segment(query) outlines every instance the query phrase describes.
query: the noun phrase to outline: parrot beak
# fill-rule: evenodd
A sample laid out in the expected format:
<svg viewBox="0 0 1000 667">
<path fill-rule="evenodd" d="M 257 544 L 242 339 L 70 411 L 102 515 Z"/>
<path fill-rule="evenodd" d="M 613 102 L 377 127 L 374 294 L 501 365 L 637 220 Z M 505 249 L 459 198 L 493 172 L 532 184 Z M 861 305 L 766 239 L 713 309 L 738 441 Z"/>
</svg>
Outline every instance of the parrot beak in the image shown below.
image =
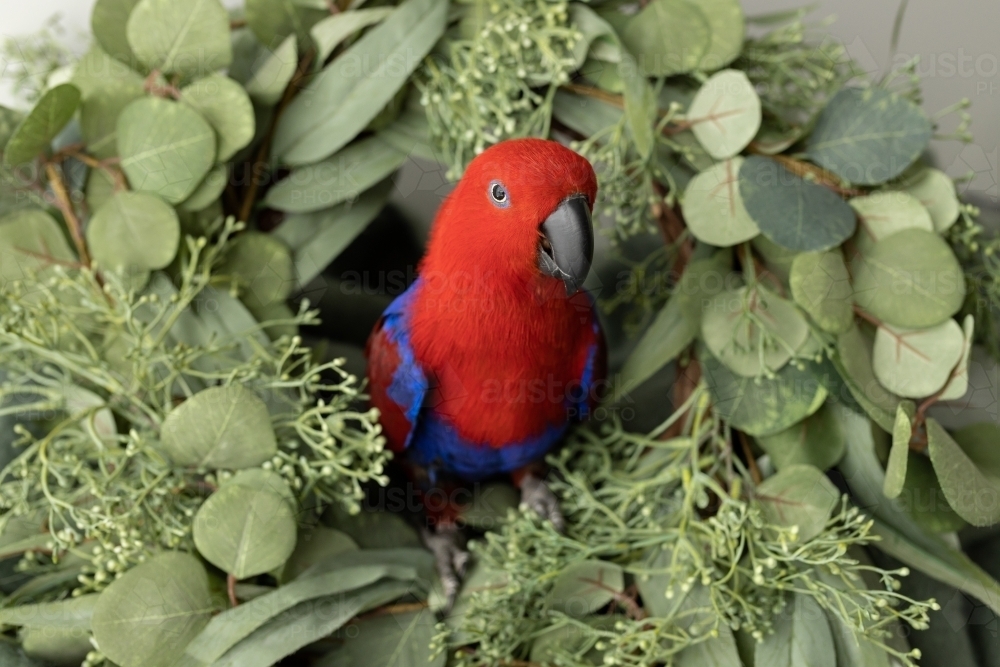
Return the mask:
<svg viewBox="0 0 1000 667">
<path fill-rule="evenodd" d="M 562 201 L 556 209 L 540 226 L 539 258 L 538 265 L 543 274 L 563 280 L 568 295 L 572 295 L 580 289 L 590 270 L 594 249 L 594 236 L 591 216 L 586 197 L 581 194 L 573 195 Z"/>
</svg>

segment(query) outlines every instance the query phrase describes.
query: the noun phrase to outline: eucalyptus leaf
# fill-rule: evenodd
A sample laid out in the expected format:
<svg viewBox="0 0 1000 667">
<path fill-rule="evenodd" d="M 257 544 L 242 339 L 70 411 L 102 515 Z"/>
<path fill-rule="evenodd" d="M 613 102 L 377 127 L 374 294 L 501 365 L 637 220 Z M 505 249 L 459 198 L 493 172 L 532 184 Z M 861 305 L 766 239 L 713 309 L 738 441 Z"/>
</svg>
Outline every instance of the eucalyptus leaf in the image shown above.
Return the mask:
<svg viewBox="0 0 1000 667">
<path fill-rule="evenodd" d="M 340 553 L 357 550 L 358 546 L 347 534 L 337 530 L 320 526 L 316 526 L 306 530 L 300 530 L 296 542 L 295 549 L 283 566 L 281 573 L 280 580 L 285 583 L 295 580 L 302 573 Z"/>
<path fill-rule="evenodd" d="M 844 437 L 831 410 L 826 405 L 802 421 L 783 431 L 758 438 L 758 443 L 769 456 L 776 469 L 781 470 L 795 464 L 808 464 L 823 471 L 835 465 L 843 456 L 845 449 Z"/>
<path fill-rule="evenodd" d="M 107 54 L 124 63 L 134 63 L 136 58 L 128 42 L 126 31 L 126 27 L 129 16 L 140 0 L 97 0 L 94 4 L 91 16 L 91 31 L 96 41 Z"/>
<path fill-rule="evenodd" d="M 719 415 L 733 426 L 755 437 L 774 434 L 786 430 L 815 412 L 822 406 L 827 395 L 826 390 L 808 370 L 800 369 L 794 364 L 788 364 L 775 374 L 774 378 L 752 378 L 736 375 L 721 362 L 710 355 L 702 355 L 701 360 L 703 374 L 713 399 L 713 404 Z"/>
<path fill-rule="evenodd" d="M 925 167 L 905 179 L 900 185 L 904 191 L 917 199 L 929 212 L 935 231 L 944 232 L 957 220 L 960 212 L 960 204 L 956 194 L 954 182 L 943 172 L 937 169 Z"/>
<path fill-rule="evenodd" d="M 963 349 L 961 358 L 940 395 L 939 400 L 943 401 L 958 400 L 965 396 L 969 386 L 970 359 L 974 342 L 975 324 L 973 315 L 969 314 L 963 320 Z"/>
<path fill-rule="evenodd" d="M 135 100 L 120 113 L 117 125 L 117 140 L 121 166 L 133 188 L 157 194 L 170 203 L 180 203 L 192 194 L 213 165 L 216 155 L 216 138 L 212 128 L 199 113 L 185 105 L 163 99 L 148 97 Z"/>
<path fill-rule="evenodd" d="M 33 658 L 45 661 L 46 664 L 61 667 L 78 667 L 93 649 L 89 630 L 77 628 L 37 627 L 24 627 L 19 634 L 19 639 L 25 654 Z M 5 667 L 10 663 L 4 662 Z"/>
<path fill-rule="evenodd" d="M 719 294 L 739 286 L 741 277 L 732 271 L 732 251 L 724 250 L 713 253 L 710 257 L 695 259 L 689 263 L 680 278 L 674 292 L 684 317 L 697 326 L 701 323 L 704 311 Z"/>
<path fill-rule="evenodd" d="M 322 272 L 375 218 L 385 205 L 389 195 L 391 183 L 387 181 L 366 191 L 356 201 L 309 213 L 289 215 L 273 234 L 292 249 L 296 285 L 301 288 Z"/>
<path fill-rule="evenodd" d="M 882 385 L 899 396 L 911 398 L 922 398 L 934 394 L 944 387 L 963 354 L 965 341 L 962 330 L 954 319 L 947 319 L 941 324 L 925 329 L 903 329 L 885 325 L 877 328 L 873 350 L 873 369 L 876 377 Z"/>
<path fill-rule="evenodd" d="M 710 635 L 703 639 L 686 647 L 678 654 L 676 664 L 680 667 L 702 667 L 709 664 L 715 667 L 743 667 L 732 631 L 727 625 L 720 625 L 717 631 L 717 636 Z"/>
<path fill-rule="evenodd" d="M 248 486 L 232 484 L 222 486 L 203 503 L 194 518 L 193 527 L 194 542 L 199 551 L 209 562 L 238 579 L 242 579 L 269 571 L 283 564 L 293 552 L 296 541 L 296 526 L 295 515 L 284 497 L 268 489 L 254 489 Z"/>
<path fill-rule="evenodd" d="M 840 495 L 833 483 L 817 468 L 811 465 L 795 464 L 786 467 L 757 485 L 756 496 L 765 518 L 772 524 L 785 527 L 798 526 L 797 539 L 806 542 L 822 532 L 832 511 L 839 501 Z"/>
<path fill-rule="evenodd" d="M 0 609 L 0 623 L 6 625 L 27 626 L 39 628 L 53 628 L 90 630 L 91 622 L 99 595 L 89 594 L 60 601 L 15 606 Z"/>
<path fill-rule="evenodd" d="M 184 77 L 202 75 L 227 67 L 232 60 L 229 20 L 226 10 L 218 0 L 139 0 L 129 16 L 126 28 L 127 41 L 138 60 L 150 70 L 157 70 L 165 74 L 178 74 Z"/>
<path fill-rule="evenodd" d="M 957 531 L 969 525 L 949 504 L 936 474 L 931 460 L 926 456 L 910 450 L 907 455 L 906 474 L 902 490 L 897 499 L 913 520 L 923 529 L 932 533 L 947 533 Z"/>
<path fill-rule="evenodd" d="M 31 275 L 46 272 L 52 267 L 61 263 L 75 262 L 76 258 L 57 222 L 47 213 L 39 209 L 26 209 L 5 215 L 0 220 L 0 286 L 5 286 L 11 281 L 25 281 L 30 290 Z"/>
<path fill-rule="evenodd" d="M 715 159 L 726 159 L 735 156 L 749 144 L 760 128 L 762 116 L 761 101 L 747 76 L 741 71 L 729 69 L 717 73 L 707 80 L 695 96 L 687 112 L 686 120 L 691 126 L 692 131 L 706 151 Z"/>
<path fill-rule="evenodd" d="M 898 404 L 900 399 L 880 384 L 876 378 L 872 366 L 872 350 L 873 344 L 857 326 L 853 327 L 837 337 L 837 353 L 832 356 L 831 360 L 847 386 L 850 393 L 867 414 L 884 430 L 892 431 Z"/>
<path fill-rule="evenodd" d="M 183 211 L 193 213 L 205 210 L 219 199 L 227 184 L 229 175 L 228 166 L 224 164 L 216 164 L 208 173 L 190 196 L 179 204 L 179 208 Z"/>
<path fill-rule="evenodd" d="M 81 91 L 80 123 L 81 131 L 89 152 L 99 159 L 105 159 L 116 155 L 117 120 L 122 110 L 131 102 L 144 95 L 144 82 L 140 75 L 125 64 L 116 60 L 97 47 L 92 47 L 77 64 L 72 81 Z"/>
<path fill-rule="evenodd" d="M 253 69 L 252 73 L 245 86 L 247 94 L 260 104 L 273 105 L 279 101 L 295 73 L 298 63 L 297 54 L 296 39 L 294 35 L 290 35 L 271 53 Z"/>
<path fill-rule="evenodd" d="M 582 34 L 582 38 L 574 44 L 573 49 L 574 69 L 579 69 L 587 59 L 588 55 L 600 56 L 601 61 L 621 62 L 623 54 L 617 33 L 611 25 L 592 9 L 582 2 L 573 2 L 569 4 L 570 19 L 575 28 Z"/>
<path fill-rule="evenodd" d="M 342 643 L 340 647 L 325 655 L 317 667 L 352 667 L 356 665 L 369 665 L 376 667 L 444 667 L 447 656 L 442 652 L 433 653 L 431 645 L 436 636 L 434 613 L 427 609 L 399 614 L 384 614 L 365 619 L 356 624 L 357 633 Z"/>
<path fill-rule="evenodd" d="M 253 139 L 256 127 L 253 105 L 242 86 L 228 77 L 217 74 L 213 74 L 195 81 L 181 90 L 181 100 L 199 112 L 202 116 L 214 129 L 218 138 L 216 160 L 224 163 Z"/>
<path fill-rule="evenodd" d="M 743 10 L 738 0 L 686 0 L 697 6 L 703 13 L 709 24 L 711 35 L 709 47 L 700 60 L 698 67 L 700 71 L 714 71 L 726 66 L 736 59 L 743 47 L 745 24 Z"/>
<path fill-rule="evenodd" d="M 848 202 L 857 213 L 859 222 L 859 232 L 856 237 L 860 251 L 865 252 L 876 242 L 896 232 L 913 228 L 933 231 L 934 227 L 929 212 L 914 196 L 904 192 L 885 190 L 854 198 Z"/>
<path fill-rule="evenodd" d="M 293 170 L 290 176 L 270 189 L 265 199 L 268 206 L 291 213 L 306 213 L 328 208 L 346 201 L 355 200 L 366 190 L 386 178 L 401 166 L 406 156 L 391 145 L 375 136 L 351 144 L 325 161 Z"/>
<path fill-rule="evenodd" d="M 696 68 L 711 46 L 711 26 L 704 12 L 696 5 L 685 0 L 652 0 L 627 21 L 623 30 L 619 30 L 620 37 L 627 48 L 636 57 L 641 72 L 648 76 L 668 76 L 688 72 Z"/>
<path fill-rule="evenodd" d="M 925 149 L 931 137 L 933 126 L 921 109 L 908 100 L 884 88 L 873 87 L 868 89 L 845 88 L 833 97 L 822 112 L 807 142 L 808 155 L 819 165 L 833 172 L 847 182 L 865 185 L 876 185 L 891 180 L 903 172 Z"/>
<path fill-rule="evenodd" d="M 808 252 L 797 255 L 792 263 L 789 281 L 793 298 L 823 330 L 835 334 L 843 333 L 849 329 L 854 321 L 853 300 L 853 290 L 847 268 L 840 250 L 834 249 L 823 252 Z"/>
<path fill-rule="evenodd" d="M 683 209 L 688 228 L 699 241 L 721 247 L 733 246 L 755 237 L 760 231 L 744 206 L 739 186 L 739 174 L 743 161 L 743 157 L 736 157 L 719 163 L 701 172 L 691 180 L 684 192 Z"/>
<path fill-rule="evenodd" d="M 262 468 L 249 468 L 237 471 L 230 477 L 221 482 L 220 486 L 231 485 L 237 485 L 247 487 L 255 490 L 264 489 L 275 493 L 285 499 L 290 509 L 294 512 L 298 510 L 298 503 L 294 493 L 283 476 L 275 471 Z"/>
<path fill-rule="evenodd" d="M 128 571 L 102 592 L 97 602 L 91 622 L 94 636 L 104 655 L 123 667 L 169 667 L 182 653 L 186 644 L 202 630 L 214 610 L 205 569 L 193 555 L 177 551 L 169 551 L 160 554 Z"/>
<path fill-rule="evenodd" d="M 297 6 L 294 0 L 247 0 L 245 4 L 245 14 L 249 27 L 263 46 L 271 48 L 284 41 L 290 36 L 294 36 L 305 50 L 310 41 L 310 29 L 326 16 L 331 14 L 328 6 L 317 8 Z"/>
<path fill-rule="evenodd" d="M 907 466 L 910 450 L 910 443 L 912 436 L 912 425 L 915 412 L 914 402 L 906 400 L 899 403 L 892 432 L 892 444 L 886 468 L 883 492 L 888 498 L 897 498 L 902 491 L 907 474 Z"/>
<path fill-rule="evenodd" d="M 383 23 L 368 32 L 342 53 L 306 86 L 283 113 L 274 137 L 274 151 L 286 164 L 299 165 L 316 162 L 333 154 L 348 144 L 386 105 L 397 93 L 443 32 L 448 4 L 445 0 L 405 0 Z M 376 63 L 373 69 L 364 63 Z"/>
<path fill-rule="evenodd" d="M 25 115 L 20 112 L 0 105 L 0 150 L 3 149 L 19 123 Z"/>
<path fill-rule="evenodd" d="M 252 392 L 238 384 L 208 388 L 196 394 L 172 410 L 164 420 L 161 429 L 161 441 L 166 452 L 176 465 L 234 469 L 256 466 L 272 457 L 278 449 L 266 404 Z"/>
<path fill-rule="evenodd" d="M 643 159 L 648 159 L 652 153 L 655 143 L 653 128 L 658 111 L 656 96 L 647 79 L 638 72 L 635 62 L 631 55 L 626 55 L 621 70 L 631 74 L 622 77 L 623 87 L 624 109 L 628 128 L 636 148 Z"/>
<path fill-rule="evenodd" d="M 792 595 L 792 601 L 774 620 L 774 633 L 766 635 L 755 651 L 755 667 L 837 667 L 833 636 L 828 622 L 822 608 L 810 594 L 798 593 Z"/>
<path fill-rule="evenodd" d="M 310 31 L 317 48 L 317 60 L 324 63 L 334 49 L 346 39 L 362 29 L 380 22 L 389 16 L 394 8 L 390 7 L 378 7 L 366 9 L 357 9 L 331 15 L 315 24 Z"/>
<path fill-rule="evenodd" d="M 5 164 L 14 166 L 29 162 L 48 150 L 52 141 L 67 124 L 78 108 L 81 97 L 80 89 L 71 84 L 65 83 L 54 87 L 45 92 L 33 108 L 18 125 L 8 140 L 4 149 L 3 157 Z"/>
<path fill-rule="evenodd" d="M 745 159 L 739 174 L 740 190 L 745 207 L 764 235 L 774 242 L 788 249 L 799 251 L 821 251 L 840 245 L 854 233 L 856 222 L 854 210 L 834 192 L 818 184 L 809 182 L 793 174 L 775 160 L 761 156 L 751 156 Z"/>
<path fill-rule="evenodd" d="M 95 259 L 101 266 L 119 271 L 144 271 L 164 268 L 173 260 L 178 248 L 180 239 L 180 224 L 174 209 L 155 195 L 142 192 L 119 192 L 95 211 L 86 231 L 87 241 Z"/>
<path fill-rule="evenodd" d="M 294 285 L 292 259 L 288 247 L 279 240 L 271 235 L 260 232 L 248 232 L 239 236 L 227 250 L 218 273 L 231 276 L 238 286 L 241 299 L 251 308 L 261 307 L 284 300 L 290 293 Z"/>
<path fill-rule="evenodd" d="M 706 306 L 701 325 L 702 337 L 711 353 L 737 375 L 755 377 L 769 371 L 777 371 L 788 362 L 809 336 L 809 325 L 791 303 L 775 294 L 759 286 L 720 293 Z"/>
<path fill-rule="evenodd" d="M 897 327 L 912 328 L 926 328 L 940 324 L 959 311 L 965 295 L 965 283 L 961 267 L 948 244 L 933 232 L 917 229 L 906 229 L 876 242 L 869 251 L 855 256 L 852 266 L 856 303 L 884 322 Z"/>
<path fill-rule="evenodd" d="M 622 109 L 606 102 L 593 98 L 560 90 L 555 93 L 553 104 L 553 116 L 561 123 L 575 131 L 588 136 L 618 122 L 624 113 Z"/>
<path fill-rule="evenodd" d="M 588 560 L 575 563 L 564 569 L 555 579 L 547 599 L 548 604 L 553 608 L 575 617 L 582 617 L 594 612 L 608 604 L 615 596 L 624 590 L 624 573 L 619 565 L 606 561 Z"/>
<path fill-rule="evenodd" d="M 938 480 L 950 506 L 964 519 L 973 525 L 980 526 L 990 525 L 1000 521 L 1000 458 L 987 450 L 974 450 L 978 457 L 974 460 L 935 419 L 929 418 L 926 423 L 928 450 Z M 996 450 L 996 442 L 991 449 Z"/>
<path fill-rule="evenodd" d="M 698 332 L 697 319 L 685 317 L 681 298 L 674 296 L 658 314 L 631 352 L 619 374 L 619 381 L 615 389 L 616 400 L 627 395 L 633 390 L 651 377 L 660 369 L 683 352 L 695 338 Z"/>
</svg>

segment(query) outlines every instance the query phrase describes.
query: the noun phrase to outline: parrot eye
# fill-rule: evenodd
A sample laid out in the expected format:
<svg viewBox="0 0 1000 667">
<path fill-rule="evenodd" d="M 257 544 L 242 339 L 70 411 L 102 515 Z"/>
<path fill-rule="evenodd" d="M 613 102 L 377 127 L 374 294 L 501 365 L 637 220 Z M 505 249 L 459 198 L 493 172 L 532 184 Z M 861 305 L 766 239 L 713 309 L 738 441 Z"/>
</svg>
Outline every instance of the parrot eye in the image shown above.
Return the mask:
<svg viewBox="0 0 1000 667">
<path fill-rule="evenodd" d="M 503 184 L 498 181 L 492 181 L 489 187 L 489 194 L 492 201 L 498 208 L 506 208 L 509 204 L 509 199 L 507 191 Z"/>
</svg>

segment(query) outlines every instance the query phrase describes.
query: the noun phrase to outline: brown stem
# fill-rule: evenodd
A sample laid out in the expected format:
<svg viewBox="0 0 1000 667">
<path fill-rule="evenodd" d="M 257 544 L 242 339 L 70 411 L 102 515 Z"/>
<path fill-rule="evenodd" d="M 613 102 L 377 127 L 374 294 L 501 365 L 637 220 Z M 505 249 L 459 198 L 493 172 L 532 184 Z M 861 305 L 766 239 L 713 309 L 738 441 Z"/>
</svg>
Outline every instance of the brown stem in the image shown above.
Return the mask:
<svg viewBox="0 0 1000 667">
<path fill-rule="evenodd" d="M 155 96 L 165 98 L 181 99 L 181 92 L 176 86 L 170 83 L 163 84 L 157 83 L 161 73 L 157 70 L 153 70 L 147 77 L 144 82 L 144 87 L 145 91 Z"/>
<path fill-rule="evenodd" d="M 428 607 L 426 600 L 421 602 L 401 603 L 380 607 L 370 612 L 354 617 L 351 622 L 359 621 L 375 617 L 386 615 L 401 614 L 419 611 Z"/>
<path fill-rule="evenodd" d="M 91 261 L 82 232 L 81 224 L 75 212 L 60 171 L 55 164 L 48 161 L 45 165 L 45 171 L 56 198 L 56 204 L 63 216 L 69 229 L 70 233 L 78 252 L 81 264 L 87 267 L 91 266 Z"/>
<path fill-rule="evenodd" d="M 126 190 L 128 186 L 123 172 L 116 166 L 120 158 L 100 160 L 84 152 L 84 144 L 75 144 L 65 147 L 53 155 L 49 162 L 59 163 L 68 158 L 73 158 L 93 169 L 101 169 L 113 180 L 115 192 Z"/>
<path fill-rule="evenodd" d="M 227 591 L 230 604 L 234 608 L 239 605 L 236 595 L 235 588 L 237 580 L 234 574 L 227 574 Z"/>
<path fill-rule="evenodd" d="M 562 84 L 561 88 L 570 92 L 602 101 L 622 109 L 624 109 L 624 99 L 622 95 L 607 92 L 601 89 L 595 87 L 572 83 Z"/>
<path fill-rule="evenodd" d="M 748 153 L 763 155 L 776 161 L 792 173 L 801 178 L 812 176 L 815 182 L 842 196 L 849 197 L 861 196 L 866 193 L 862 190 L 843 187 L 839 178 L 834 174 L 816 165 L 793 158 L 789 156 L 779 154 L 775 155 L 768 155 L 762 152 L 755 144 L 751 143 L 747 148 Z"/>
<path fill-rule="evenodd" d="M 741 431 L 737 431 L 739 441 L 744 454 L 747 460 L 750 473 L 755 485 L 758 485 L 764 480 L 758 467 L 747 436 Z"/>
<path fill-rule="evenodd" d="M 248 22 L 244 19 L 238 19 L 230 21 L 230 30 L 236 30 L 247 26 Z"/>
<path fill-rule="evenodd" d="M 262 142 L 251 168 L 251 182 L 239 211 L 238 220 L 244 223 L 248 220 L 253 209 L 254 202 L 261 183 L 261 172 L 266 163 L 277 124 L 283 112 L 298 91 L 299 86 L 302 80 L 307 74 L 315 56 L 315 49 L 309 49 L 299 64 L 297 69 L 285 90 L 282 98 L 272 119 L 267 134 Z"/>
</svg>

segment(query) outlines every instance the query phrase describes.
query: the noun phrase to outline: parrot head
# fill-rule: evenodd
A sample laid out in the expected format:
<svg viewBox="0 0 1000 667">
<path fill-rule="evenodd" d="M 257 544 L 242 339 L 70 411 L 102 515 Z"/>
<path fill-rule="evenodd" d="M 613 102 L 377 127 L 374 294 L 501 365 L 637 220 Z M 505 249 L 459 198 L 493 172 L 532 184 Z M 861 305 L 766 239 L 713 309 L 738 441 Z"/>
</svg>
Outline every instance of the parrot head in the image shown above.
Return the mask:
<svg viewBox="0 0 1000 667">
<path fill-rule="evenodd" d="M 570 296 L 580 289 L 590 269 L 594 247 L 594 234 L 591 216 L 597 189 L 596 175 L 590 163 L 580 155 L 554 141 L 529 138 L 504 141 L 485 150 L 470 163 L 465 173 L 438 213 L 432 231 L 424 266 L 426 270 L 488 272 L 492 277 L 530 283 L 540 281 L 560 281 Z"/>
</svg>

